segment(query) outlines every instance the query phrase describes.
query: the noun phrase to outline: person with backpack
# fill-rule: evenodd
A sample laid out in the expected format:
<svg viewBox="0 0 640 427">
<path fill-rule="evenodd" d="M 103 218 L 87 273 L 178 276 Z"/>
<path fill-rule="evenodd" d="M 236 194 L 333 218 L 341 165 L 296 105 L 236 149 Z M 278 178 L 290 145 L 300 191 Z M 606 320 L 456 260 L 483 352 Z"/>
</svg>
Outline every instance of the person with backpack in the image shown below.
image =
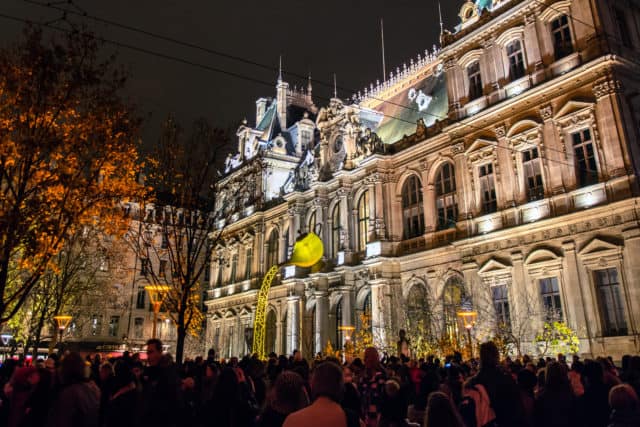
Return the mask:
<svg viewBox="0 0 640 427">
<path fill-rule="evenodd" d="M 460 408 L 467 427 L 483 427 L 496 425 L 502 427 L 519 427 L 526 424 L 524 417 L 524 410 L 518 387 L 510 374 L 506 373 L 499 365 L 499 352 L 494 342 L 490 341 L 480 345 L 480 371 L 466 383 L 463 392 L 463 398 Z"/>
</svg>

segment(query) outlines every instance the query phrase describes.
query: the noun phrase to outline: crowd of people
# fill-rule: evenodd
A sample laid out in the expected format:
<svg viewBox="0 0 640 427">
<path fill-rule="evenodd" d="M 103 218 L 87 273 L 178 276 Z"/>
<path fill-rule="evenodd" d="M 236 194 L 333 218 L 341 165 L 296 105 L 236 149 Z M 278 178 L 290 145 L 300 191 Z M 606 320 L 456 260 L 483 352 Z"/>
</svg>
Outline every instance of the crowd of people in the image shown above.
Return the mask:
<svg viewBox="0 0 640 427">
<path fill-rule="evenodd" d="M 497 347 L 491 341 L 480 345 L 480 359 L 464 361 L 458 352 L 441 360 L 435 357 L 413 360 L 406 357 L 381 357 L 374 347 L 367 348 L 363 357 L 344 362 L 330 357 L 306 361 L 298 350 L 289 356 L 270 355 L 266 362 L 253 357 L 218 360 L 212 348 L 207 355 L 177 366 L 169 354 L 163 354 L 161 341 L 148 340 L 145 362 L 136 353 L 102 361 L 99 356 L 85 357 L 71 351 L 58 360 L 55 354 L 30 366 L 21 366 L 17 360 L 7 360 L 0 369 L 0 427 L 176 427 L 180 426 L 261 427 L 285 426 L 380 427 L 420 426 L 431 427 L 536 427 L 541 426 L 640 427 L 640 356 L 625 356 L 618 368 L 609 357 L 583 361 L 575 355 L 570 362 L 563 356 L 535 360 L 529 357 L 500 360 Z"/>
</svg>

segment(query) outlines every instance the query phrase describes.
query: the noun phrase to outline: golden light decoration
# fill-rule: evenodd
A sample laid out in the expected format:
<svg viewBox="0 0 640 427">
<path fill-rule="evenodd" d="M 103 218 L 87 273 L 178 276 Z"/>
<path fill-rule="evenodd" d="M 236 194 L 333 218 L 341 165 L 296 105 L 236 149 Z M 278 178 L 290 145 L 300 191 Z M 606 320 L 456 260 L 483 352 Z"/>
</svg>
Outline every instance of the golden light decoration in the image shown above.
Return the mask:
<svg viewBox="0 0 640 427">
<path fill-rule="evenodd" d="M 58 330 L 63 331 L 68 327 L 72 319 L 72 316 L 68 315 L 56 315 L 58 316 L 54 316 L 54 320 L 56 323 Z"/>
<path fill-rule="evenodd" d="M 144 287 L 145 291 L 149 294 L 149 298 L 151 303 L 154 316 L 153 323 L 153 327 L 152 338 L 156 338 L 157 332 L 157 320 L 158 314 L 166 296 L 170 292 L 170 287 L 166 285 L 148 285 Z"/>
<path fill-rule="evenodd" d="M 252 352 L 258 356 L 262 360 L 266 359 L 265 343 L 266 329 L 266 313 L 268 302 L 268 296 L 271 285 L 276 276 L 280 266 L 275 264 L 268 271 L 263 279 L 261 287 L 258 294 L 258 298 L 254 320 L 254 333 L 252 347 Z M 321 260 L 324 254 L 324 246 L 319 236 L 313 232 L 302 236 L 296 241 L 291 258 L 286 264 L 305 268 L 314 266 Z"/>
</svg>

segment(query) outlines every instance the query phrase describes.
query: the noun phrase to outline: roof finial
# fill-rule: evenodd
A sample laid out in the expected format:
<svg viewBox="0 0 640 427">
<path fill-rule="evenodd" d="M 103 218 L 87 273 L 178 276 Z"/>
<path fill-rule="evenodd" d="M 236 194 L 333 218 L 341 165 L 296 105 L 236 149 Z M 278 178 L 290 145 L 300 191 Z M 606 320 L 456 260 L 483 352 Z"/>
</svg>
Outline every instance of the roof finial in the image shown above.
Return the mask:
<svg viewBox="0 0 640 427">
<path fill-rule="evenodd" d="M 279 60 L 279 68 L 278 83 L 280 83 L 283 81 L 282 74 L 282 56 L 280 53 Z"/>
<path fill-rule="evenodd" d="M 442 3 L 438 2 L 439 12 L 440 30 L 440 34 L 441 36 L 444 32 L 444 27 L 441 8 L 441 4 Z"/>
<path fill-rule="evenodd" d="M 336 73 L 333 74 L 334 80 L 334 98 L 338 99 L 337 98 L 337 82 Z"/>
<path fill-rule="evenodd" d="M 383 70 L 382 80 L 385 81 L 387 77 L 386 72 L 385 48 L 384 37 L 384 31 L 383 18 L 380 19 L 381 35 L 381 44 L 382 66 L 382 72 Z"/>
<path fill-rule="evenodd" d="M 312 91 L 312 78 L 311 73 L 309 70 L 308 77 L 308 83 L 307 90 L 310 95 Z"/>
</svg>

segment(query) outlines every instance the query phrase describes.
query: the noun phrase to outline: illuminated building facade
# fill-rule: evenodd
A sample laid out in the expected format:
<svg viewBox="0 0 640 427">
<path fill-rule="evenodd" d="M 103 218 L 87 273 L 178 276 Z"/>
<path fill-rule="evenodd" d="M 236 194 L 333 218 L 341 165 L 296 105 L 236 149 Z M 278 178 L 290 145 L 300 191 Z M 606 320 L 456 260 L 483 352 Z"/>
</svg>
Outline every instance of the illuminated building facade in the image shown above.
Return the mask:
<svg viewBox="0 0 640 427">
<path fill-rule="evenodd" d="M 223 357 L 247 353 L 259 281 L 271 265 L 285 262 L 299 233 L 317 230 L 325 242 L 325 261 L 319 270 L 282 267 L 279 282 L 270 290 L 266 340 L 267 352 L 289 353 L 298 347 L 308 356 L 325 348 L 327 342 L 340 349 L 346 339 L 339 326 L 358 326 L 363 313 L 370 318 L 374 341 L 383 348 L 395 348 L 398 330 L 405 327 L 464 346 L 466 338 L 457 314 L 462 304 L 470 302 L 479 315 L 471 334 L 474 342 L 505 334 L 518 341 L 522 351 L 538 353 L 533 338 L 546 321 L 563 320 L 579 334 L 581 354 L 619 356 L 640 351 L 640 231 L 638 220 L 638 194 L 640 98 L 638 51 L 640 47 L 640 6 L 637 1 L 541 0 L 496 0 L 463 3 L 456 31 L 442 33 L 440 50 L 431 49 L 347 102 L 336 98 L 319 110 L 312 103 L 311 92 L 293 93 L 280 78 L 275 101 L 258 100 L 255 129 L 245 124 L 238 130 L 239 154 L 229 159 L 225 177 L 220 184 L 220 208 L 234 210 L 231 224 L 219 223 L 225 237 L 214 250 L 208 299 L 207 346 L 215 346 Z"/>
</svg>

